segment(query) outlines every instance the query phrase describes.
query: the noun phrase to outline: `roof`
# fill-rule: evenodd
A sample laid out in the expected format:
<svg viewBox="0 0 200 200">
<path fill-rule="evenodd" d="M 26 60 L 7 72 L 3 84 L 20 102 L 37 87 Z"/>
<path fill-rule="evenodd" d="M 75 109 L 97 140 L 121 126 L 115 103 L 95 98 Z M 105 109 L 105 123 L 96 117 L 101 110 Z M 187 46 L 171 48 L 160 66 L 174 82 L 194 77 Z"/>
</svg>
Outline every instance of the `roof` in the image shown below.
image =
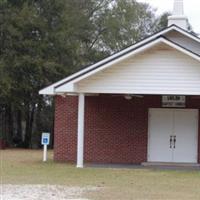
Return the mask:
<svg viewBox="0 0 200 200">
<path fill-rule="evenodd" d="M 126 48 L 102 60 L 75 73 L 49 86 L 39 91 L 39 94 L 50 95 L 54 95 L 58 93 L 62 93 L 62 89 L 64 85 L 68 84 L 68 88 L 69 87 L 69 83 L 73 83 L 82 79 L 89 76 L 90 75 L 95 73 L 98 71 L 110 66 L 110 65 L 129 56 L 137 53 L 147 48 L 149 48 L 157 43 L 162 42 L 190 56 L 200 61 L 200 57 L 199 55 L 184 47 L 164 37 L 165 34 L 172 31 L 176 31 L 183 35 L 192 39 L 200 43 L 200 38 L 194 35 L 175 25 L 166 28 L 148 37 L 137 43 Z M 72 84 L 70 89 L 70 90 L 74 90 Z"/>
</svg>

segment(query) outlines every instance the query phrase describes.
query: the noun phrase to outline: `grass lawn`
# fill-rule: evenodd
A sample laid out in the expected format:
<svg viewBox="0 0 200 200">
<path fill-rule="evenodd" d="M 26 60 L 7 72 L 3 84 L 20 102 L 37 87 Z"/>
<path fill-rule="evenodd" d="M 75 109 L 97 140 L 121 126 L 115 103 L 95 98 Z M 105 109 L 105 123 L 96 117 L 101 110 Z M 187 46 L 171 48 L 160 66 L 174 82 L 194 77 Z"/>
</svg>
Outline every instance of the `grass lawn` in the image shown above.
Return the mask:
<svg viewBox="0 0 200 200">
<path fill-rule="evenodd" d="M 49 161 L 46 163 L 42 163 L 42 151 L 36 150 L 4 150 L 0 151 L 1 161 L 1 168 L 0 175 L 3 184 L 47 184 L 85 187 L 86 186 L 93 186 L 99 188 L 97 191 L 89 192 L 87 194 L 88 199 L 101 200 L 101 199 L 122 200 L 156 200 L 160 199 L 171 200 L 200 200 L 200 171 L 194 171 L 157 170 L 147 169 L 108 169 L 92 168 L 76 169 L 75 166 L 64 163 L 56 163 L 52 161 L 53 152 L 49 152 Z"/>
</svg>

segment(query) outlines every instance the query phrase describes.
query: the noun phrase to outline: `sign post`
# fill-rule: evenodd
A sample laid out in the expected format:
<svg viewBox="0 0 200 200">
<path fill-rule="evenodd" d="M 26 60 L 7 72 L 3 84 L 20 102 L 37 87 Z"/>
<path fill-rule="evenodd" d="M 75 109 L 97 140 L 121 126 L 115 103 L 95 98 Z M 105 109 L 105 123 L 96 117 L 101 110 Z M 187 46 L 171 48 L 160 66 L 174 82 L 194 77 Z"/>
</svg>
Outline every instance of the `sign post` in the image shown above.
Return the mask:
<svg viewBox="0 0 200 200">
<path fill-rule="evenodd" d="M 46 162 L 47 160 L 47 145 L 49 145 L 50 139 L 50 133 L 42 133 L 41 143 L 43 146 L 43 162 Z"/>
</svg>

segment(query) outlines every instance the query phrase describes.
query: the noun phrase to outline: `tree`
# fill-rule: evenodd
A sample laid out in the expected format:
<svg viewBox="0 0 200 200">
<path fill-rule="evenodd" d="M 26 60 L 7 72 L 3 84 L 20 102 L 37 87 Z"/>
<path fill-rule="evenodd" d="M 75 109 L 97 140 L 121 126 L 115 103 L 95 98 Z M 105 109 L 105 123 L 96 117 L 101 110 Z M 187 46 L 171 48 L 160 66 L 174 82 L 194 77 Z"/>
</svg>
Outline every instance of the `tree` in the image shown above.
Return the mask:
<svg viewBox="0 0 200 200">
<path fill-rule="evenodd" d="M 134 0 L 117 0 L 112 3 L 111 8 L 105 10 L 102 17 L 97 22 L 97 27 L 101 27 L 102 33 L 99 38 L 98 43 L 98 48 L 102 49 L 106 49 L 110 53 L 114 52 L 119 51 L 124 48 L 131 45 L 145 37 L 154 32 L 156 28 L 156 17 L 152 8 L 148 4 L 144 3 L 139 3 Z"/>
<path fill-rule="evenodd" d="M 31 146 L 33 138 L 37 138 L 42 131 L 48 131 L 52 130 L 53 124 L 53 102 L 44 98 L 37 93 L 40 89 L 64 77 L 85 66 L 95 62 L 103 58 L 132 44 L 155 31 L 157 27 L 161 28 L 165 24 L 158 20 L 154 14 L 154 10 L 147 4 L 139 3 L 134 0 L 88 0 L 84 1 L 76 0 L 61 0 L 57 1 L 53 0 L 1 0 L 0 15 L 0 40 L 1 44 L 0 71 L 0 103 L 6 110 L 9 127 L 9 135 L 8 139 L 10 144 L 17 141 L 27 147 Z M 47 115 L 46 120 L 43 119 L 44 113 Z"/>
<path fill-rule="evenodd" d="M 159 31 L 165 27 L 169 26 L 168 25 L 168 18 L 171 14 L 168 12 L 163 13 L 160 17 L 157 18 L 155 31 Z"/>
<path fill-rule="evenodd" d="M 46 23 L 45 19 L 40 16 L 37 5 L 33 2 L 20 1 L 17 3 L 14 1 L 9 1 L 4 4 L 4 9 L 2 9 L 1 34 L 1 43 L 3 44 L 1 50 L 1 65 L 4 72 L 4 76 L 7 77 L 2 79 L 9 87 L 3 97 L 7 97 L 6 103 L 9 111 L 10 118 L 14 118 L 16 111 L 17 132 L 14 136 L 21 137 L 21 125 L 22 118 L 26 124 L 24 145 L 30 146 L 31 137 L 35 111 L 37 104 L 42 102 L 42 97 L 38 95 L 38 90 L 50 82 L 55 80 L 61 77 L 61 74 L 65 73 L 65 68 L 54 59 L 56 55 L 54 53 L 54 57 L 50 57 L 50 42 L 46 42 L 48 35 L 47 23 Z M 9 126 L 12 127 L 13 119 L 9 119 L 10 123 Z"/>
</svg>

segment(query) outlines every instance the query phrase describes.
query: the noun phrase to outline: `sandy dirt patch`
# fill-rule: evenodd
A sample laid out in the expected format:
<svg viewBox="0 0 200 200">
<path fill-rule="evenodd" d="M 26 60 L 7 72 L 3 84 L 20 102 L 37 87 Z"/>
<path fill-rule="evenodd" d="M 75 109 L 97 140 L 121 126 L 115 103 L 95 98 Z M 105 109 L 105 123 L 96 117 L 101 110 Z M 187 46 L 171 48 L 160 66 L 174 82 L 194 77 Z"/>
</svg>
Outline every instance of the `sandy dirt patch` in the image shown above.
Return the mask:
<svg viewBox="0 0 200 200">
<path fill-rule="evenodd" d="M 65 186 L 47 185 L 1 185 L 1 200 L 88 200 L 88 199 L 84 197 L 87 192 L 95 191 L 98 189 L 94 187 L 69 187 Z"/>
</svg>

